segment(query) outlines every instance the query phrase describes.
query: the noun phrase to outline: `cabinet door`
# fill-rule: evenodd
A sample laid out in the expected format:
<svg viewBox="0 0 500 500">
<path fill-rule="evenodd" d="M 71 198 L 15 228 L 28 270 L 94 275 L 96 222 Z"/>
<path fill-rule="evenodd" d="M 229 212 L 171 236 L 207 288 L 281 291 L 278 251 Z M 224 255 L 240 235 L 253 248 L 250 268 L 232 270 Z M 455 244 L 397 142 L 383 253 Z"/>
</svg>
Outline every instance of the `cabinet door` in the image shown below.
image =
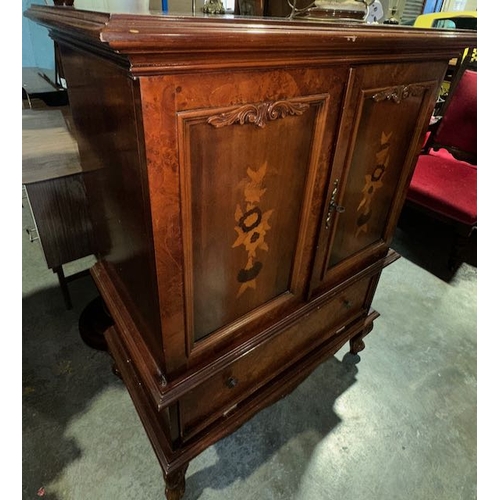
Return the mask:
<svg viewBox="0 0 500 500">
<path fill-rule="evenodd" d="M 148 107 L 145 125 L 147 138 L 154 144 L 153 153 L 158 152 L 157 159 L 150 154 L 150 169 L 159 175 L 150 181 L 156 186 L 152 202 L 158 266 L 159 291 L 164 322 L 165 350 L 169 367 L 205 363 L 224 349 L 233 348 L 279 320 L 305 300 L 325 187 L 330 170 L 332 138 L 338 127 L 338 119 L 348 66 L 330 69 L 251 72 L 234 72 L 230 74 L 190 75 L 143 82 L 143 105 Z M 158 113 L 161 118 L 149 123 Z M 180 206 L 179 220 L 174 215 Z"/>
<path fill-rule="evenodd" d="M 308 221 L 304 208 L 311 204 L 315 167 L 310 161 L 314 145 L 322 137 L 318 127 L 324 113 L 327 96 L 319 95 L 267 103 L 261 103 L 225 108 L 188 111 L 179 114 L 179 127 L 181 143 L 181 190 L 184 227 L 186 297 L 188 328 L 195 343 L 262 306 L 266 314 L 281 303 L 300 293 L 295 257 L 303 251 L 297 238 Z"/>
<path fill-rule="evenodd" d="M 406 190 L 431 114 L 441 79 L 446 68 L 446 62 L 359 66 L 351 70 L 346 101 L 334 157 L 331 177 L 320 230 L 318 251 L 314 272 L 312 289 L 325 286 L 363 268 L 387 252 L 404 200 Z"/>
</svg>

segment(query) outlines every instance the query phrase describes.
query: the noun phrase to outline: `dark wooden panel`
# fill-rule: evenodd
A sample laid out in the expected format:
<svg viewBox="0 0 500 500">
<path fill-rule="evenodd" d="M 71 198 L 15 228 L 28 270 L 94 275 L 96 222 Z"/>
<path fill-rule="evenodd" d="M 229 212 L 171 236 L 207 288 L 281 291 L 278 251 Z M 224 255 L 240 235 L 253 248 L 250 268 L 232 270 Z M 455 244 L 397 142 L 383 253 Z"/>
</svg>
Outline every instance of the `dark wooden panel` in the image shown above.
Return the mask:
<svg viewBox="0 0 500 500">
<path fill-rule="evenodd" d="M 81 173 L 45 181 L 32 183 L 25 186 L 48 267 L 53 268 L 91 254 L 91 240 L 92 228 L 87 208 L 86 194 Z"/>
<path fill-rule="evenodd" d="M 158 362 L 162 362 L 161 332 L 149 203 L 149 190 L 144 156 L 141 121 L 136 119 L 138 83 L 129 78 L 126 72 L 116 65 L 105 60 L 61 43 L 60 48 L 64 63 L 64 73 L 68 82 L 70 103 L 76 131 L 84 178 L 89 196 L 89 206 L 95 234 L 96 250 L 99 259 L 104 259 L 111 267 L 124 301 L 137 324 L 143 329 L 145 339 Z"/>
<path fill-rule="evenodd" d="M 351 72 L 327 196 L 312 282 L 312 290 L 320 291 L 333 282 L 339 282 L 387 253 L 404 200 L 405 194 L 424 136 L 434 105 L 440 82 L 446 69 L 446 63 L 369 65 L 354 67 Z"/>
<path fill-rule="evenodd" d="M 401 175 L 403 166 L 414 137 L 414 125 L 426 103 L 432 95 L 432 83 L 411 84 L 407 87 L 389 87 L 363 90 L 360 96 L 360 110 L 357 119 L 358 125 L 351 155 L 349 168 L 340 203 L 345 208 L 345 212 L 339 214 L 329 260 L 329 268 L 369 246 L 380 241 L 384 240 L 388 214 L 391 209 Z M 403 96 L 393 92 L 404 92 L 407 88 L 408 95 Z"/>
<path fill-rule="evenodd" d="M 264 117 L 261 125 L 251 122 L 234 124 L 232 119 L 242 119 L 245 112 L 251 112 L 249 120 L 256 119 L 259 106 L 272 111 L 272 102 L 220 110 L 205 110 L 186 117 L 184 125 L 186 130 L 184 140 L 188 163 L 182 167 L 186 198 L 181 201 L 189 215 L 188 225 L 191 229 L 192 255 L 187 277 L 193 284 L 193 335 L 195 341 L 286 292 L 292 292 L 293 268 L 302 211 L 308 193 L 304 188 L 311 167 L 310 162 L 314 125 L 317 118 L 318 98 L 305 98 L 279 102 L 275 112 L 279 115 L 279 105 L 284 115 L 274 120 Z M 324 103 L 326 95 L 319 98 L 319 104 Z M 186 300 L 191 300 L 189 289 Z"/>
</svg>

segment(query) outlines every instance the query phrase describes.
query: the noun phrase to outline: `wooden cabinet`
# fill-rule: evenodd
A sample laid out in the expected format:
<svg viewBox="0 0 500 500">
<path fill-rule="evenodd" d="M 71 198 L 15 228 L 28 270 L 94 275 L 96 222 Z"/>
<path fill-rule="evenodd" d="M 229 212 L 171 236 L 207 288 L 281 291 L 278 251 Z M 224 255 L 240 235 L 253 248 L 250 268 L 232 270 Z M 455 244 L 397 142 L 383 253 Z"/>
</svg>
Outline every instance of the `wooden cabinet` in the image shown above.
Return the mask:
<svg viewBox="0 0 500 500">
<path fill-rule="evenodd" d="M 91 272 L 115 323 L 106 333 L 109 349 L 129 391 L 163 469 L 169 500 L 182 496 L 186 466 L 200 452 L 247 421 L 254 414 L 289 392 L 323 361 L 349 341 L 352 353 L 358 353 L 378 314 L 370 308 L 382 269 L 398 257 L 389 247 L 414 166 L 448 61 L 476 36 L 389 26 L 347 26 L 279 20 L 224 19 L 122 14 L 33 6 L 27 15 L 48 27 L 60 48 L 86 181 L 99 257 Z"/>
</svg>

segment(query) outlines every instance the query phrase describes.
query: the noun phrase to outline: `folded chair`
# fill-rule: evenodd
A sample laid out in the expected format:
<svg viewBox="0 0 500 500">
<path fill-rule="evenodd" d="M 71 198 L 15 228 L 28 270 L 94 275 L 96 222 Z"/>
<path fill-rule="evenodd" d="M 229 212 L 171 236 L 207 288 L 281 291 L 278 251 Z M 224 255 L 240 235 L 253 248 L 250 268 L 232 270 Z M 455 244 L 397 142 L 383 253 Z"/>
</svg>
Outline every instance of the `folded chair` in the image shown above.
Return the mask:
<svg viewBox="0 0 500 500">
<path fill-rule="evenodd" d="M 448 263 L 450 270 L 455 271 L 463 260 L 463 251 L 477 227 L 477 73 L 467 69 L 462 74 L 449 99 L 443 116 L 435 130 L 430 135 L 419 158 L 408 190 L 406 204 L 414 208 L 425 211 L 429 215 L 450 224 L 454 229 L 455 239 Z"/>
</svg>

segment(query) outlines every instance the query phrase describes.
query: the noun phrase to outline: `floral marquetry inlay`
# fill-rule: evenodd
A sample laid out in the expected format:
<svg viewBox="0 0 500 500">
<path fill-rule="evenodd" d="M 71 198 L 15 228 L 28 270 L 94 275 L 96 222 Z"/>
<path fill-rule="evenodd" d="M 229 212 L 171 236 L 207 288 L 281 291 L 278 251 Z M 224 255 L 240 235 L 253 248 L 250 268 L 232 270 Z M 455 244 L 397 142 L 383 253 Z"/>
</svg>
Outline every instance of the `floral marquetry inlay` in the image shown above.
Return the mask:
<svg viewBox="0 0 500 500">
<path fill-rule="evenodd" d="M 357 208 L 358 216 L 356 224 L 357 224 L 356 237 L 362 232 L 367 233 L 369 222 L 372 215 L 372 211 L 371 204 L 376 193 L 383 185 L 383 178 L 386 172 L 389 163 L 390 143 L 392 132 L 387 133 L 382 132 L 380 140 L 380 146 L 375 156 L 375 165 L 370 173 L 365 176 L 365 184 L 362 191 L 362 199 Z"/>
<path fill-rule="evenodd" d="M 239 271 L 237 279 L 241 284 L 237 297 L 241 296 L 248 288 L 255 289 L 257 284 L 256 279 L 263 267 L 263 263 L 257 259 L 257 251 L 268 251 L 269 248 L 265 240 L 266 233 L 271 229 L 269 222 L 273 209 L 263 212 L 258 206 L 267 189 L 263 187 L 263 181 L 267 171 L 267 161 L 257 170 L 247 169 L 247 178 L 244 184 L 244 190 L 245 204 L 242 208 L 239 203 L 236 208 L 235 214 L 237 238 L 233 245 L 233 249 L 243 245 L 247 253 L 247 261 L 245 267 Z"/>
</svg>

